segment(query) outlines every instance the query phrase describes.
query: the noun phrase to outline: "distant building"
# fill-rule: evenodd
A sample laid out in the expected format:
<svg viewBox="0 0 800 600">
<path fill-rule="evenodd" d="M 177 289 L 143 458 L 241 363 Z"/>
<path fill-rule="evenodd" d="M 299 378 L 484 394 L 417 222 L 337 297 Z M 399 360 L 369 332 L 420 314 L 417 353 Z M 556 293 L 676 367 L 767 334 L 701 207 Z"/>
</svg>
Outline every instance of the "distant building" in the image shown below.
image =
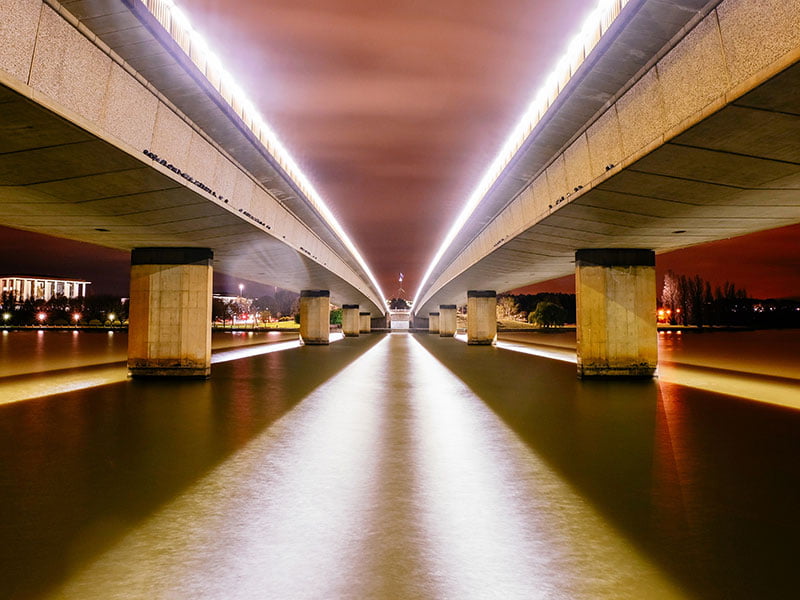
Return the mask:
<svg viewBox="0 0 800 600">
<path fill-rule="evenodd" d="M 91 282 L 85 280 L 21 276 L 15 275 L 0 276 L 0 287 L 3 293 L 14 293 L 16 303 L 21 303 L 29 299 L 41 299 L 47 301 L 56 296 L 63 296 L 70 298 L 85 296 L 87 287 Z"/>
</svg>

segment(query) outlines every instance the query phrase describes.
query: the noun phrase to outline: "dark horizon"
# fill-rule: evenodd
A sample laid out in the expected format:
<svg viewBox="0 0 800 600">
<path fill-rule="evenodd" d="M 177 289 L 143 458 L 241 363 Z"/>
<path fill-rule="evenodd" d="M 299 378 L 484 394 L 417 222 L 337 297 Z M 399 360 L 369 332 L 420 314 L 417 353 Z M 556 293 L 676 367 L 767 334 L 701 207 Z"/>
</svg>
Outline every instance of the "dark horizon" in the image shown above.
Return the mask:
<svg viewBox="0 0 800 600">
<path fill-rule="evenodd" d="M 656 267 L 659 293 L 664 274 L 669 270 L 685 275 L 699 275 L 716 286 L 728 281 L 746 289 L 750 297 L 762 299 L 800 298 L 800 224 L 680 249 L 657 256 Z M 110 294 L 124 297 L 128 295 L 130 257 L 128 252 L 0 226 L 0 275 L 30 275 L 84 279 L 92 282 L 89 290 L 92 295 Z M 272 293 L 272 288 L 281 285 L 257 283 L 216 271 L 214 275 L 214 292 L 236 294 L 240 283 L 244 284 L 246 295 L 258 296 Z M 508 291 L 514 293 L 562 292 L 574 293 L 574 275 L 567 276 Z M 385 290 L 388 297 L 396 297 L 394 292 Z M 411 300 L 411 292 L 407 291 L 406 299 Z"/>
</svg>

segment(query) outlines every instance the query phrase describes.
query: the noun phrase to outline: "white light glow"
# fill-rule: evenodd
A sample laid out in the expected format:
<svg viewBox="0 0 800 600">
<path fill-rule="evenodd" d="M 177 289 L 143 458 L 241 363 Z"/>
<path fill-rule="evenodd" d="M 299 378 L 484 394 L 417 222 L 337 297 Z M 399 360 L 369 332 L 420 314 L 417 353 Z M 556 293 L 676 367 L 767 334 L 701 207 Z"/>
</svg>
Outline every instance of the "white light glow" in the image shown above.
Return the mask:
<svg viewBox="0 0 800 600">
<path fill-rule="evenodd" d="M 186 54 L 239 115 L 244 122 L 261 142 L 264 147 L 275 159 L 288 176 L 348 249 L 368 276 L 377 293 L 378 300 L 385 297 L 377 281 L 363 257 L 308 178 L 300 168 L 269 125 L 259 113 L 252 102 L 224 67 L 219 58 L 214 54 L 206 40 L 194 29 L 185 13 L 174 4 L 173 0 L 140 0 L 180 46 Z"/>
<path fill-rule="evenodd" d="M 416 293 L 412 305 L 416 306 L 422 292 L 432 273 L 447 250 L 464 225 L 527 139 L 533 130 L 578 68 L 623 9 L 629 0 L 601 0 L 598 6 L 588 15 L 581 28 L 580 33 L 570 41 L 566 51 L 550 74 L 545 78 L 545 82 L 535 95 L 533 100 L 506 140 L 495 158 L 467 200 L 462 210 L 448 232 L 425 273 Z"/>
</svg>

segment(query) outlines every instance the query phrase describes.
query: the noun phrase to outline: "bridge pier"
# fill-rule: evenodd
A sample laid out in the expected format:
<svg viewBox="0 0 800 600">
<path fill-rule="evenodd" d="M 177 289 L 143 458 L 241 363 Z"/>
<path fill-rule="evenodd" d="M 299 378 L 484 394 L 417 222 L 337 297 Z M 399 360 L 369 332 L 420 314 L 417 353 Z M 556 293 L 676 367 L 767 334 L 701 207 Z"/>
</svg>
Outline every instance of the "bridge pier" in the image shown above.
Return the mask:
<svg viewBox="0 0 800 600">
<path fill-rule="evenodd" d="M 345 304 L 342 308 L 342 326 L 343 334 L 347 337 L 358 337 L 360 330 L 360 324 L 359 305 L 355 304 Z"/>
<path fill-rule="evenodd" d="M 359 329 L 360 333 L 371 333 L 371 312 L 359 312 Z"/>
<path fill-rule="evenodd" d="M 496 290 L 468 290 L 467 295 L 467 344 L 472 345 L 495 345 L 497 338 Z"/>
<path fill-rule="evenodd" d="M 653 377 L 657 366 L 657 334 L 656 309 L 655 255 L 652 250 L 632 249 L 588 249 L 576 251 L 577 335 L 577 361 L 579 377 L 618 376 Z"/>
<path fill-rule="evenodd" d="M 301 290 L 300 301 L 300 335 L 302 343 L 309 345 L 329 345 L 330 319 L 330 290 Z"/>
<path fill-rule="evenodd" d="M 128 371 L 134 377 L 180 376 L 185 377 L 209 377 L 211 364 L 212 270 L 213 251 L 205 248 L 135 248 L 131 254 L 131 268 L 128 347 Z"/>
<path fill-rule="evenodd" d="M 454 337 L 456 330 L 456 305 L 439 305 L 439 333 L 440 337 Z"/>
<path fill-rule="evenodd" d="M 439 334 L 439 324 L 440 312 L 429 312 L 429 322 L 428 329 L 429 333 Z"/>
</svg>

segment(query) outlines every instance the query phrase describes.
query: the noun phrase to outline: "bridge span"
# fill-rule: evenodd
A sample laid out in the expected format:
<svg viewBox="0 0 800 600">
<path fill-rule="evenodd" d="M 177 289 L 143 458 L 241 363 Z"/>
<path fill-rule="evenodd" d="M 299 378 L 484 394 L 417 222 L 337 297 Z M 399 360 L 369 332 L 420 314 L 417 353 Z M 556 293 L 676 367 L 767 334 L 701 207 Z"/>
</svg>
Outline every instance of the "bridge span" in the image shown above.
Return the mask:
<svg viewBox="0 0 800 600">
<path fill-rule="evenodd" d="M 338 222 L 275 136 L 173 5 L 162 0 L 105 2 L 40 0 L 0 0 L 0 201 L 0 222 L 9 226 L 134 252 L 132 260 L 130 367 L 133 373 L 208 374 L 210 360 L 211 265 L 232 275 L 302 292 L 304 338 L 311 343 L 327 343 L 328 301 L 353 304 L 374 315 L 385 315 L 385 299 L 372 273 Z"/>
<path fill-rule="evenodd" d="M 432 327 L 438 329 L 451 306 L 575 272 L 578 301 L 578 368 L 581 375 L 651 375 L 657 366 L 654 255 L 678 248 L 800 222 L 800 64 L 800 2 L 753 3 L 745 0 L 661 2 L 657 0 L 618 1 L 594 26 L 539 97 L 481 183 L 431 265 L 413 305 L 418 321 L 434 316 Z M 473 343 L 489 343 L 495 334 L 493 299 L 472 312 Z"/>
</svg>

